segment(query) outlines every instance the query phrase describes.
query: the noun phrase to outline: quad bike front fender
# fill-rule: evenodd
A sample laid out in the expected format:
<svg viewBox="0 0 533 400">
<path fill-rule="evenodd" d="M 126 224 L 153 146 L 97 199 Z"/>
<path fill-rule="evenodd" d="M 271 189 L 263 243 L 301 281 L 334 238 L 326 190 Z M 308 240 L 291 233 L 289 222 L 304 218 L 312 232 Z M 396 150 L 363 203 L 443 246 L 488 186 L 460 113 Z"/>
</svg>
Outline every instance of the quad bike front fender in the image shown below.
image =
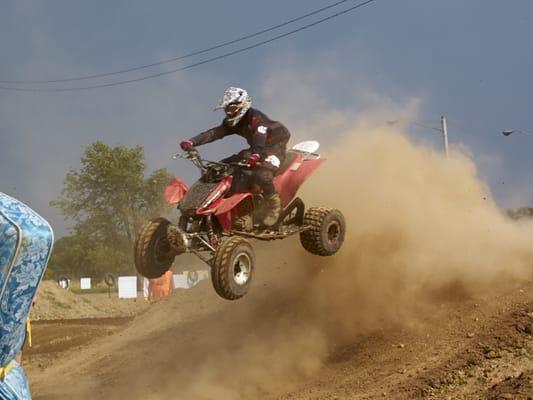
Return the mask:
<svg viewBox="0 0 533 400">
<path fill-rule="evenodd" d="M 233 195 L 228 198 L 220 199 L 222 200 L 218 203 L 214 213 L 220 223 L 223 230 L 228 232 L 231 228 L 232 222 L 232 211 L 244 200 L 253 196 L 249 193 L 238 193 Z"/>
<path fill-rule="evenodd" d="M 248 197 L 252 197 L 252 193 L 237 193 L 227 198 L 221 199 L 220 203 L 218 203 L 214 213 L 217 216 L 226 213 L 234 208 L 240 203 Z"/>
<path fill-rule="evenodd" d="M 227 212 L 222 214 L 216 215 L 216 217 L 220 224 L 224 232 L 227 232 L 231 230 L 232 224 L 232 213 L 233 212 L 229 211 Z"/>
<path fill-rule="evenodd" d="M 187 184 L 179 178 L 174 178 L 170 183 L 164 190 L 164 197 L 166 201 L 169 205 L 173 205 L 178 203 L 185 195 L 189 189 Z"/>
</svg>

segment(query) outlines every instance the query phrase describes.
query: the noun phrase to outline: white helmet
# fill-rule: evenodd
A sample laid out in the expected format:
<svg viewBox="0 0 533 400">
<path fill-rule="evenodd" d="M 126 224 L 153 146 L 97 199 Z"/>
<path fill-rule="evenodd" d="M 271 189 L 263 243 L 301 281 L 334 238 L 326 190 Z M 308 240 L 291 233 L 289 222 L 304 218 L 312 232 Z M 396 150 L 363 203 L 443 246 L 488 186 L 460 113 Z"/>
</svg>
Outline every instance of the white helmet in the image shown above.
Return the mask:
<svg viewBox="0 0 533 400">
<path fill-rule="evenodd" d="M 237 124 L 251 107 L 251 99 L 246 90 L 234 87 L 229 87 L 224 91 L 224 95 L 219 101 L 215 109 L 224 109 L 227 117 L 226 119 L 233 127 Z"/>
</svg>

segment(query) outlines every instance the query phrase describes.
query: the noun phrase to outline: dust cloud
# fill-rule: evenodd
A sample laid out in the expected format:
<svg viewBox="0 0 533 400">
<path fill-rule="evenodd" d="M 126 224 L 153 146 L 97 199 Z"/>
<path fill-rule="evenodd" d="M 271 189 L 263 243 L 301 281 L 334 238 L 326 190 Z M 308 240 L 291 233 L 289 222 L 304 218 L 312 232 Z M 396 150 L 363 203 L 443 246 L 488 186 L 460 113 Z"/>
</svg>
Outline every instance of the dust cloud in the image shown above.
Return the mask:
<svg viewBox="0 0 533 400">
<path fill-rule="evenodd" d="M 345 213 L 348 228 L 346 243 L 342 251 L 334 258 L 315 261 L 308 255 L 301 256 L 309 263 L 315 263 L 323 273 L 309 285 L 313 286 L 311 305 L 324 312 L 318 313 L 337 334 L 345 338 L 362 329 L 374 329 L 384 321 L 400 324 L 414 322 L 425 313 L 431 312 L 432 300 L 439 300 L 447 291 L 452 296 L 458 292 L 463 296 L 491 293 L 511 282 L 531 277 L 533 258 L 533 224 L 511 222 L 495 204 L 487 185 L 478 178 L 475 165 L 466 152 L 459 148 L 451 152 L 449 158 L 429 147 L 414 144 L 398 129 L 369 120 L 361 121 L 342 135 L 338 142 L 328 150 L 330 160 L 303 191 L 304 198 L 311 198 L 317 203 L 337 207 Z"/>
<path fill-rule="evenodd" d="M 414 144 L 396 127 L 360 119 L 346 129 L 332 145 L 322 150 L 329 161 L 307 183 L 301 194 L 307 206 L 318 205 L 338 208 L 345 214 L 347 223 L 346 241 L 341 251 L 333 257 L 321 258 L 306 253 L 296 239 L 259 245 L 257 275 L 250 294 L 236 303 L 219 300 L 208 285 L 192 293 L 179 296 L 197 296 L 198 302 L 191 301 L 193 310 L 188 318 L 178 295 L 156 305 L 147 313 L 139 317 L 119 339 L 105 344 L 97 351 L 106 355 L 105 362 L 100 362 L 98 377 L 92 377 L 92 396 L 96 391 L 107 398 L 180 399 L 246 399 L 269 398 L 289 389 L 293 383 L 317 374 L 333 348 L 357 341 L 360 335 L 368 335 L 383 327 L 392 328 L 418 322 L 438 302 L 431 296 L 444 288 L 460 286 L 465 293 L 488 293 L 503 282 L 527 278 L 531 273 L 533 227 L 529 224 L 515 224 L 505 218 L 492 199 L 488 187 L 477 178 L 475 166 L 467 155 L 455 150 L 447 159 L 430 147 Z"/>
</svg>

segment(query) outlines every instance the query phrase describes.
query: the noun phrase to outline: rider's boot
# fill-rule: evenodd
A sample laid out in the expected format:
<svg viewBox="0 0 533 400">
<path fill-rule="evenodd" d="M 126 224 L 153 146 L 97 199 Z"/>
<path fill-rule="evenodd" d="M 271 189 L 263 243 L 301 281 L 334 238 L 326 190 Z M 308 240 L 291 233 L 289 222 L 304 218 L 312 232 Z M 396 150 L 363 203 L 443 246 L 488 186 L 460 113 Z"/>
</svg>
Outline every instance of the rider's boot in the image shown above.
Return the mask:
<svg viewBox="0 0 533 400">
<path fill-rule="evenodd" d="M 264 195 L 265 205 L 267 209 L 263 221 L 263 225 L 268 226 L 273 226 L 278 220 L 280 214 L 281 208 L 281 203 L 279 195 L 276 193 L 272 193 L 274 194 Z"/>
<path fill-rule="evenodd" d="M 249 232 L 253 231 L 253 222 L 252 215 L 248 213 L 249 214 L 239 215 L 241 216 L 236 216 L 233 221 L 233 228 L 238 231 Z"/>
</svg>

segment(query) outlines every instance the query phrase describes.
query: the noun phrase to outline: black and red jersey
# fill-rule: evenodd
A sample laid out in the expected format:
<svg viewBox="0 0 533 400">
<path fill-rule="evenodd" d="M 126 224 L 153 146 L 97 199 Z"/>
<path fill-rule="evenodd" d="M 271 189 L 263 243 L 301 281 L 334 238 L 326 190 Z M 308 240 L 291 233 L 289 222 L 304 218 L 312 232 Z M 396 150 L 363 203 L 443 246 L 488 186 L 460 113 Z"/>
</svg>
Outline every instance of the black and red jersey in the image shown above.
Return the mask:
<svg viewBox="0 0 533 400">
<path fill-rule="evenodd" d="M 282 123 L 272 120 L 262 112 L 251 107 L 242 118 L 235 126 L 231 126 L 226 119 L 218 126 L 201 133 L 190 139 L 194 146 L 198 146 L 212 142 L 221 139 L 226 136 L 236 134 L 244 138 L 250 147 L 250 152 L 259 154 L 262 160 L 270 155 L 276 155 L 282 162 L 285 157 L 286 147 L 290 137 L 290 132 Z"/>
</svg>

